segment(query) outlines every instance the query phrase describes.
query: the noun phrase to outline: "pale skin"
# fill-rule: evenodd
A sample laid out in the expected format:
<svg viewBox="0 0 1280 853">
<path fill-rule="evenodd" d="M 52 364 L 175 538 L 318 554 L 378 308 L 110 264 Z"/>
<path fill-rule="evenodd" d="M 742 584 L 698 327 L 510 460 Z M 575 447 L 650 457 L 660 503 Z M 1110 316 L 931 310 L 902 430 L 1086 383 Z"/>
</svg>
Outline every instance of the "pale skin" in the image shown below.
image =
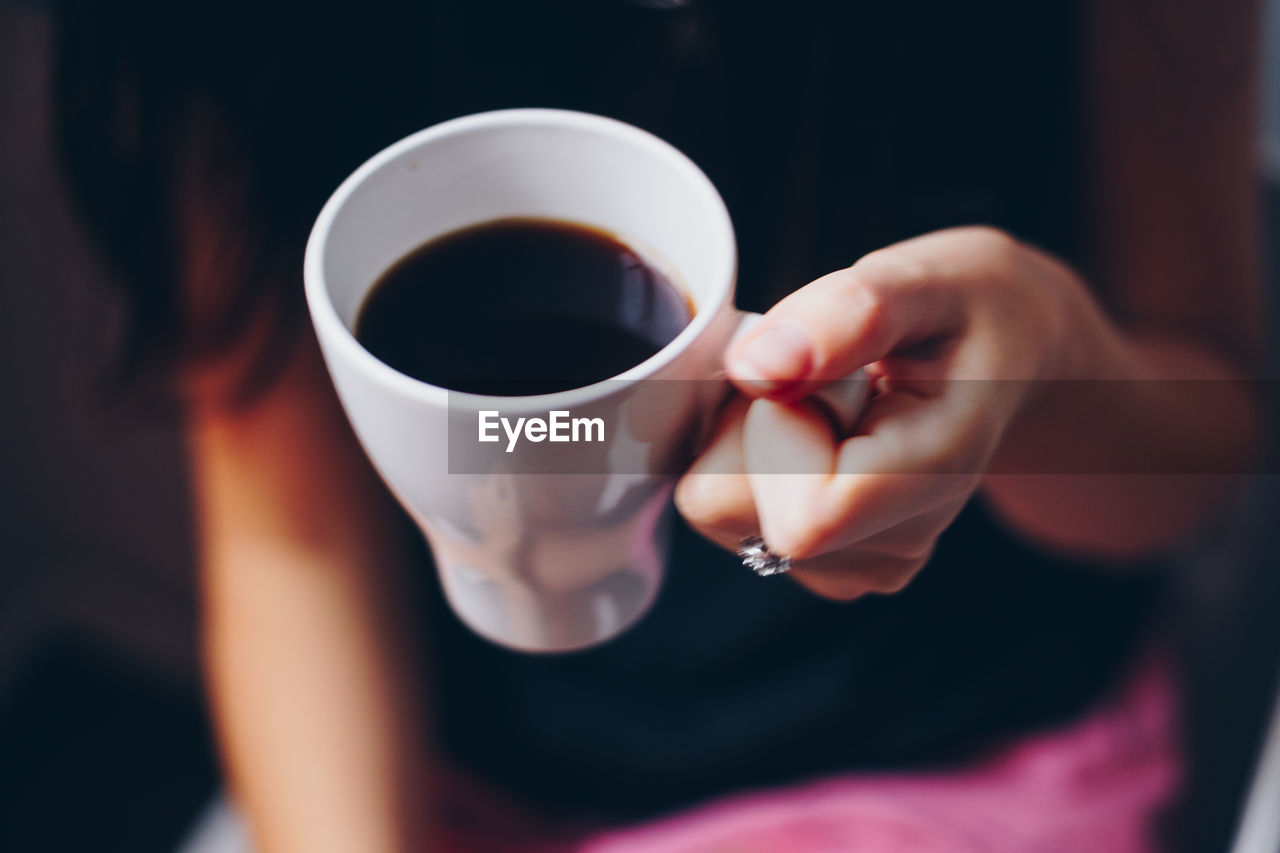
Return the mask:
<svg viewBox="0 0 1280 853">
<path fill-rule="evenodd" d="M 1259 332 L 1257 249 L 1252 162 L 1254 11 L 1249 4 L 1130 4 L 1098 1 L 1090 30 L 1089 91 L 1095 121 L 1091 149 L 1097 270 L 1092 281 L 1006 234 L 986 228 L 955 228 L 888 247 L 801 289 L 770 311 L 752 338 L 783 327 L 799 347 L 770 346 L 771 361 L 751 356 L 749 338 L 727 355 L 726 368 L 744 395 L 727 408 L 717 436 L 678 487 L 677 506 L 701 532 L 728 548 L 755 531 L 798 560 L 791 577 L 818 594 L 842 600 L 899 590 L 923 569 L 938 537 L 969 498 L 984 498 L 1024 539 L 1122 566 L 1163 552 L 1194 536 L 1229 506 L 1232 477 L 1200 475 L 1077 477 L 1027 475 L 1073 455 L 1096 472 L 1140 449 L 1186 461 L 1188 470 L 1247 468 L 1261 433 L 1256 401 L 1245 389 L 1215 394 L 1213 407 L 1154 381 L 1144 393 L 1107 401 L 1110 422 L 1104 440 L 1080 438 L 1090 416 L 1056 394 L 1052 382 L 1013 383 L 1026 393 L 983 392 L 984 382 L 936 384 L 928 379 L 1229 378 L 1253 375 Z M 282 377 L 246 409 L 225 405 L 222 392 L 248 352 L 210 366 L 186 382 L 190 449 L 200 537 L 207 671 L 230 780 L 262 851 L 402 851 L 432 849 L 427 788 L 426 713 L 402 585 L 412 560 L 396 543 L 392 506 L 355 442 L 332 393 L 313 341 L 305 339 Z M 852 437 L 834 437 L 825 420 L 788 394 L 795 379 L 829 379 L 867 365 L 883 388 Z M 820 475 L 746 474 L 779 448 Z M 928 352 L 908 345 L 928 338 Z"/>
</svg>

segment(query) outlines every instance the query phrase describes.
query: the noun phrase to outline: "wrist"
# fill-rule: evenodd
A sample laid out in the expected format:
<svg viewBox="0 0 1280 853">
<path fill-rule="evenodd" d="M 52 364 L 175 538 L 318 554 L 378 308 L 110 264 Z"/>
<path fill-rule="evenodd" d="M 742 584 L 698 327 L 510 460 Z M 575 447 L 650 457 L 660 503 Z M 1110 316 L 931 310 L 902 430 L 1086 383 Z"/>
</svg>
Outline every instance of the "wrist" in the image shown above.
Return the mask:
<svg viewBox="0 0 1280 853">
<path fill-rule="evenodd" d="M 1126 374 L 1124 341 L 1078 274 L 1064 263 L 1035 249 L 1027 250 L 1029 269 L 1023 270 L 1035 302 L 1023 307 L 1029 318 L 1040 318 L 1027 323 L 1033 346 L 1016 406 L 1004 429 L 993 462 L 995 469 L 1022 470 L 1029 456 L 1036 457 L 1045 426 L 1059 421 L 1074 408 L 1068 401 L 1077 396 L 1070 390 L 1082 381 L 1117 377 Z"/>
<path fill-rule="evenodd" d="M 1033 252 L 1035 261 L 1044 271 L 1042 279 L 1048 282 L 1044 328 L 1042 332 L 1043 347 L 1035 384 L 1040 392 L 1060 382 L 1112 378 L 1125 373 L 1123 340 L 1081 277 L 1070 267 L 1057 259 L 1039 252 Z"/>
</svg>

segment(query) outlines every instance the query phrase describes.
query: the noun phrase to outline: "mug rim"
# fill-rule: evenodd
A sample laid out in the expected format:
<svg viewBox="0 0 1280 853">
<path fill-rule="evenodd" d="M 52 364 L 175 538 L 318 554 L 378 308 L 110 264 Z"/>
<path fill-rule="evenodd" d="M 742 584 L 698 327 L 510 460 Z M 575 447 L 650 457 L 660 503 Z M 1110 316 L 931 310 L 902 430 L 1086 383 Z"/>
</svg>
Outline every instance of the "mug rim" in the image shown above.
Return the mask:
<svg viewBox="0 0 1280 853">
<path fill-rule="evenodd" d="M 731 218 L 722 197 L 706 174 L 684 153 L 656 135 L 620 120 L 578 111 L 543 108 L 513 108 L 476 113 L 453 118 L 420 130 L 382 149 L 359 166 L 333 192 L 321 210 L 308 237 L 304 257 L 304 291 L 316 333 L 364 373 L 402 394 L 431 403 L 466 403 L 473 407 L 551 409 L 585 405 L 654 375 L 672 363 L 700 337 L 732 298 L 737 270 L 737 244 Z M 704 196 L 721 221 L 727 236 L 727 251 L 718 261 L 707 305 L 695 305 L 695 315 L 679 334 L 654 354 L 625 371 L 590 384 L 545 394 L 520 396 L 493 396 L 460 391 L 422 381 L 391 367 L 368 351 L 339 317 L 328 287 L 323 260 L 330 233 L 338 214 L 358 188 L 372 176 L 408 152 L 450 136 L 513 125 L 563 127 L 600 133 L 623 139 L 673 167 L 688 179 L 695 193 Z"/>
</svg>

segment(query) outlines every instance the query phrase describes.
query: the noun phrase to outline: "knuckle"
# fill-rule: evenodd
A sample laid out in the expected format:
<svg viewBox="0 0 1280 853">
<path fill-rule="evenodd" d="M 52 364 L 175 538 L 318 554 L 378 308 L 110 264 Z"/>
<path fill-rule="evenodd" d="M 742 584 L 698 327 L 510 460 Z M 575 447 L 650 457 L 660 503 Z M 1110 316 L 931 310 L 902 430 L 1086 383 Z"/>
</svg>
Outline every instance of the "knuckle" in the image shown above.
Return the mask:
<svg viewBox="0 0 1280 853">
<path fill-rule="evenodd" d="M 698 528 L 712 530 L 731 530 L 744 526 L 754 511 L 748 492 L 740 482 L 741 478 L 733 475 L 687 475 L 679 481 L 675 490 L 674 499 L 677 510 L 689 523 Z"/>
<path fill-rule="evenodd" d="M 910 585 L 928 560 L 928 554 L 913 558 L 898 558 L 886 556 L 851 556 L 843 562 L 836 555 L 829 556 L 810 564 L 801 564 L 794 573 L 794 579 L 816 595 L 833 601 L 848 602 L 870 595 L 892 595 L 900 592 Z"/>
<path fill-rule="evenodd" d="M 821 575 L 797 576 L 797 580 L 805 587 L 815 594 L 823 598 L 838 602 L 850 602 L 858 599 L 867 594 L 869 590 L 866 583 L 854 576 L 819 574 Z"/>
<path fill-rule="evenodd" d="M 873 289 L 864 288 L 858 292 L 859 298 L 859 321 L 866 336 L 871 340 L 878 341 L 886 337 L 889 327 L 889 312 L 884 294 Z"/>
<path fill-rule="evenodd" d="M 892 500 L 894 491 L 902 484 L 902 474 L 888 473 L 882 467 L 876 470 L 845 470 L 834 477 L 831 492 L 832 503 L 840 507 L 842 518 L 853 521 L 872 515 L 889 500 Z M 889 461 L 895 465 L 893 471 L 897 472 L 897 461 L 895 457 Z M 884 465 L 883 460 L 876 464 Z"/>
<path fill-rule="evenodd" d="M 931 485 L 935 487 L 939 484 L 938 478 L 945 474 L 957 463 L 955 459 L 955 449 L 940 441 L 917 449 L 904 455 L 902 469 L 903 473 L 930 477 Z"/>
<path fill-rule="evenodd" d="M 846 475 L 851 482 L 840 491 L 838 499 L 845 515 L 851 525 L 874 516 L 884 497 L 888 495 L 892 475 L 878 474 L 870 477 L 857 477 L 853 475 Z"/>
<path fill-rule="evenodd" d="M 834 521 L 822 518 L 814 514 L 798 511 L 789 512 L 785 517 L 762 520 L 766 540 L 774 550 L 797 560 L 812 558 L 822 553 L 825 545 L 838 533 L 839 527 Z"/>
<path fill-rule="evenodd" d="M 986 225 L 966 227 L 966 236 L 973 241 L 973 245 L 979 255 L 985 259 L 986 263 L 995 265 L 995 268 L 1009 274 L 1017 271 L 1022 245 L 1019 240 L 1007 231 L 998 227 Z"/>
<path fill-rule="evenodd" d="M 866 587 L 859 584 L 849 584 L 824 593 L 819 593 L 824 597 L 837 602 L 846 603 L 857 600 L 867 595 L 869 591 Z"/>
<path fill-rule="evenodd" d="M 910 274 L 903 271 L 903 266 L 911 262 L 888 259 L 875 259 L 874 253 L 851 267 L 844 278 L 843 288 L 851 304 L 851 310 L 865 335 L 875 341 L 883 338 L 889 327 L 891 317 L 889 303 L 892 289 L 901 286 L 903 277 Z"/>
<path fill-rule="evenodd" d="M 915 539 L 884 548 L 882 552 L 899 568 L 906 566 L 916 570 L 923 566 L 930 558 L 935 546 L 934 540 L 930 539 L 919 540 Z"/>
<path fill-rule="evenodd" d="M 865 585 L 867 592 L 882 595 L 894 595 L 904 590 L 926 565 L 932 553 L 933 548 L 931 542 L 922 554 L 917 548 L 916 553 L 906 556 L 891 556 L 880 559 L 867 567 L 867 578 Z"/>
<path fill-rule="evenodd" d="M 856 280 L 867 290 L 874 291 L 901 286 L 906 283 L 922 281 L 929 278 L 929 269 L 923 260 L 914 253 L 899 247 L 889 247 L 876 250 L 862 257 L 850 268 Z"/>
<path fill-rule="evenodd" d="M 908 431 L 891 427 L 884 428 L 880 436 L 883 449 L 876 462 L 880 467 L 873 473 L 879 474 L 863 491 L 872 493 L 863 498 L 869 503 L 875 500 L 901 482 L 900 477 L 921 473 L 928 470 L 926 462 L 922 461 L 922 455 L 930 451 L 926 448 L 917 447 Z"/>
<path fill-rule="evenodd" d="M 990 225 L 974 225 L 965 227 L 966 235 L 975 240 L 980 241 L 981 245 L 989 251 L 999 253 L 1015 251 L 1019 244 L 1018 240 L 1005 229 Z"/>
<path fill-rule="evenodd" d="M 918 566 L 914 566 L 908 569 L 900 569 L 877 580 L 871 584 L 868 591 L 881 595 L 894 595 L 900 593 L 909 585 L 923 566 L 923 561 Z"/>
</svg>

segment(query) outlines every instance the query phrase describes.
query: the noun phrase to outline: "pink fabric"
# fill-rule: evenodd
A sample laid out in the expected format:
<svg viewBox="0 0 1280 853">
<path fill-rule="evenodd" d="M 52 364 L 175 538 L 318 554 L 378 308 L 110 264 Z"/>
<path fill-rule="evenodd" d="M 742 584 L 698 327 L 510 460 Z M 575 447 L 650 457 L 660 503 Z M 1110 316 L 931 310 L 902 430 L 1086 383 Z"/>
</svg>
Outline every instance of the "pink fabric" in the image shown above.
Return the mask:
<svg viewBox="0 0 1280 853">
<path fill-rule="evenodd" d="M 1092 713 L 1070 725 L 1015 742 L 968 766 L 940 772 L 842 775 L 798 786 L 731 797 L 642 825 L 579 832 L 544 825 L 537 816 L 503 804 L 464 785 L 450 790 L 451 851 L 546 853 L 830 853 L 856 851 L 879 853 L 1004 853 L 1146 853 L 1157 849 L 1152 826 L 1154 817 L 1175 792 L 1179 781 L 1173 695 L 1165 667 L 1150 664 Z"/>
</svg>

